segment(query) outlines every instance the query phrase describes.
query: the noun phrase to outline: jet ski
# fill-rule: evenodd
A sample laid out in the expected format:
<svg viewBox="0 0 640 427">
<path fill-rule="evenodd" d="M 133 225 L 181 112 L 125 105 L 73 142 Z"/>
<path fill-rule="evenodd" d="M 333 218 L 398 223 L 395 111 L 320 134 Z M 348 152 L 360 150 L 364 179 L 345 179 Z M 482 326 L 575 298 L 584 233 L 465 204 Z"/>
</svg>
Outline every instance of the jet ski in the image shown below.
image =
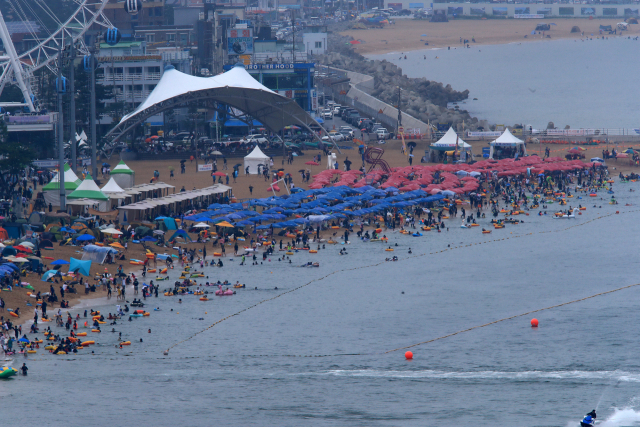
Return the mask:
<svg viewBox="0 0 640 427">
<path fill-rule="evenodd" d="M 587 414 L 580 423 L 580 427 L 591 427 L 595 426 L 596 420 L 596 413 L 595 408 L 594 410 Z"/>
</svg>

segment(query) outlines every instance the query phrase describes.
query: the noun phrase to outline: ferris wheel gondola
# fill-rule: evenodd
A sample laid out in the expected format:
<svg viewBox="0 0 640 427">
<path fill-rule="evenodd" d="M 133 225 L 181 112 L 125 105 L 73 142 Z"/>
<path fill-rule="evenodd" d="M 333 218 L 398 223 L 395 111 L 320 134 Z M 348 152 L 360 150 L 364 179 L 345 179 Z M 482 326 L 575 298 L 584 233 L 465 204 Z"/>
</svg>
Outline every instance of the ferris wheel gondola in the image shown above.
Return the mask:
<svg viewBox="0 0 640 427">
<path fill-rule="evenodd" d="M 59 49 L 64 49 L 72 43 L 79 45 L 79 50 L 82 55 L 89 53 L 83 42 L 83 36 L 91 26 L 97 25 L 109 29 L 114 28 L 103 12 L 109 0 L 70 0 L 70 3 L 75 3 L 77 9 L 66 18 L 60 19 L 49 9 L 44 0 L 15 0 L 15 3 L 9 2 L 14 8 L 19 20 L 23 20 L 26 26 L 31 27 L 27 22 L 30 17 L 24 13 L 24 9 L 20 5 L 21 1 L 28 1 L 28 9 L 35 19 L 39 19 L 38 13 L 46 14 L 57 22 L 58 27 L 42 38 L 35 36 L 38 41 L 37 45 L 23 52 L 17 52 L 2 14 L 0 12 L 0 37 L 5 49 L 4 55 L 0 55 L 0 95 L 7 84 L 16 84 L 23 93 L 23 103 L 0 103 L 0 107 L 5 106 L 23 106 L 34 112 L 31 82 L 34 72 L 44 67 L 53 69 L 56 65 Z"/>
</svg>

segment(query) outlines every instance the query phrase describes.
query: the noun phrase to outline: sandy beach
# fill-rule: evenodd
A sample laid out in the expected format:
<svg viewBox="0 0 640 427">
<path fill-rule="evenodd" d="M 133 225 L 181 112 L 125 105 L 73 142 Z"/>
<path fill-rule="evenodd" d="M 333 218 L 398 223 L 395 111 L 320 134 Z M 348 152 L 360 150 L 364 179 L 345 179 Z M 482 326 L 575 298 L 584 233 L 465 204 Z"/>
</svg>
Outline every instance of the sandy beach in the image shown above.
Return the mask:
<svg viewBox="0 0 640 427">
<path fill-rule="evenodd" d="M 396 19 L 395 24 L 389 25 L 382 29 L 350 30 L 339 33 L 362 42 L 354 46 L 354 51 L 363 55 L 395 52 L 400 53 L 412 50 L 444 48 L 462 48 L 460 38 L 471 40 L 475 37 L 475 43 L 469 43 L 473 46 L 480 45 L 515 43 L 538 41 L 550 41 L 558 39 L 578 39 L 599 36 L 599 25 L 612 25 L 613 29 L 621 19 L 596 19 L 592 20 L 576 18 L 553 18 L 548 20 L 530 19 L 491 19 L 481 20 L 470 19 L 452 20 L 447 23 L 432 23 L 425 20 Z M 531 35 L 537 24 L 542 22 L 557 24 L 551 26 L 551 30 L 542 34 Z M 629 25 L 629 31 L 624 32 L 623 37 L 636 37 L 640 30 L 638 25 Z M 578 26 L 584 34 L 570 32 L 573 26 Z M 618 34 L 604 37 L 622 37 Z"/>
<path fill-rule="evenodd" d="M 202 188 L 212 184 L 212 178 L 208 172 L 196 172 L 195 162 L 187 162 L 186 174 L 179 174 L 179 160 L 158 160 L 156 161 L 128 161 L 127 165 L 136 172 L 136 184 L 149 182 L 154 170 L 160 170 L 160 180 L 174 185 L 177 193 L 184 185 L 185 189 Z M 258 198 L 272 196 L 274 192 L 268 191 L 268 184 L 261 176 L 251 175 L 240 175 L 235 184 L 231 178 L 229 184 L 233 189 L 234 196 L 238 199 Z M 309 170 L 312 177 L 326 169 L 326 156 L 320 166 L 306 165 L 312 156 L 320 152 L 307 151 L 303 157 L 294 157 L 293 164 L 281 166 L 281 157 L 274 158 L 274 167 L 284 169 L 285 173 L 291 173 L 295 186 L 307 189 L 310 183 L 302 183 L 299 170 Z M 125 261 L 102 265 L 92 263 L 90 283 L 95 283 L 94 277 L 105 272 L 115 276 L 118 266 L 122 265 L 126 273 L 134 272 L 139 275 L 141 267 L 129 264 L 129 258 L 144 259 L 145 253 L 142 245 L 129 243 Z M 28 302 L 33 303 L 26 290 L 16 289 L 12 292 L 1 292 L 0 296 L 4 299 L 7 308 L 20 308 L 21 316 L 18 323 L 23 323 L 33 317 L 33 307 L 27 306 Z M 395 140 L 391 140 L 384 144 L 373 144 L 385 149 L 383 158 L 394 168 L 408 165 L 408 157 L 401 152 L 402 142 Z M 55 259 L 82 258 L 82 248 L 77 246 L 60 246 L 54 242 L 54 251 L 43 251 L 42 255 Z M 551 156 L 563 156 L 571 146 L 567 145 L 528 144 L 528 154 L 543 156 L 546 148 L 550 149 Z M 353 161 L 352 168 L 358 169 L 361 165 L 356 145 L 351 142 L 346 142 L 341 144 L 354 149 L 343 149 L 341 154 L 336 152 L 338 162 L 342 168 L 344 160 L 348 158 Z M 106 297 L 106 292 L 101 287 L 85 296 L 84 289 L 78 289 L 78 294 L 66 293 L 64 299 L 69 301 L 72 307 L 84 299 Z M 638 172 L 637 168 L 631 165 L 628 159 L 609 160 L 610 173 L 615 176 L 619 173 Z M 43 282 L 37 274 L 29 273 L 22 280 L 31 284 L 37 292 L 49 292 L 50 282 Z M 431 143 L 423 140 L 416 140 L 414 164 L 420 164 L 420 158 Z M 586 146 L 585 156 L 587 160 L 592 157 L 600 157 L 606 145 Z M 488 146 L 488 141 L 469 141 L 478 160 L 482 157 L 482 148 Z M 158 253 L 178 254 L 175 249 L 151 245 L 152 249 Z M 629 147 L 640 148 L 640 144 L 610 144 L 609 148 L 625 149 Z M 179 245 L 187 249 L 202 249 L 203 243 L 190 243 Z M 174 179 L 169 179 L 169 167 L 177 168 Z M 237 164 L 239 159 L 229 159 L 229 165 Z M 109 160 L 114 165 L 120 159 L 116 156 Z M 52 260 L 44 259 L 45 271 Z M 154 279 L 158 274 L 148 274 L 148 279 Z M 213 248 L 206 259 L 212 259 Z M 190 234 L 193 240 L 197 239 L 196 234 Z M 100 176 L 103 185 L 107 180 Z M 276 194 L 281 195 L 285 193 L 284 189 Z M 57 292 L 60 285 L 54 284 Z M 233 251 L 227 248 L 228 253 Z M 211 248 L 211 243 L 206 246 Z"/>
</svg>

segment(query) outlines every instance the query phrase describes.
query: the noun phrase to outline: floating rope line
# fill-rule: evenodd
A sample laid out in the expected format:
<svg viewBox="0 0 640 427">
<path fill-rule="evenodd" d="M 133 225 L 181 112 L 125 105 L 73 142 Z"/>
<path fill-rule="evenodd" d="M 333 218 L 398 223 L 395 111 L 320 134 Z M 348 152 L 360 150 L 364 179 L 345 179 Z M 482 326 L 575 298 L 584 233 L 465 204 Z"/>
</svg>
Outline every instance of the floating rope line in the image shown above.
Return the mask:
<svg viewBox="0 0 640 427">
<path fill-rule="evenodd" d="M 530 311 L 512 316 L 497 320 L 481 325 L 479 325 L 455 332 L 425 341 L 387 351 L 382 354 L 386 354 L 397 351 L 407 349 L 421 345 L 430 343 L 466 332 L 485 327 L 505 321 L 535 313 L 580 302 L 600 296 L 616 292 L 638 286 L 640 286 L 640 283 L 636 283 L 612 290 L 606 291 L 582 298 L 567 302 L 543 308 Z"/>
<path fill-rule="evenodd" d="M 239 315 L 260 305 L 271 301 L 325 279 L 338 273 L 383 265 L 387 261 L 382 261 L 377 263 L 334 271 L 326 275 L 308 282 L 271 298 L 265 299 L 219 320 L 205 328 L 172 345 L 163 352 L 165 356 L 175 347 L 205 332 L 219 324 L 231 318 Z M 562 229 L 541 231 L 539 232 L 512 236 L 464 245 L 451 247 L 438 251 L 413 255 L 404 258 L 400 261 L 442 253 L 451 250 L 485 243 L 492 243 L 522 237 L 540 234 L 564 231 L 591 223 L 597 220 L 609 217 L 617 213 L 613 213 L 594 218 L 585 222 L 573 225 Z M 598 294 L 578 300 L 525 313 L 491 322 L 484 325 L 477 326 L 430 340 L 404 347 L 388 351 L 383 354 L 428 343 L 455 335 L 457 334 L 529 314 L 540 311 L 558 307 L 613 292 L 639 285 L 637 284 Z M 301 356 L 285 355 L 282 357 L 322 357 L 346 355 L 364 355 L 359 353 L 353 354 L 328 355 L 314 356 Z M 638 212 L 640 209 L 626 211 L 622 213 Z"/>
</svg>

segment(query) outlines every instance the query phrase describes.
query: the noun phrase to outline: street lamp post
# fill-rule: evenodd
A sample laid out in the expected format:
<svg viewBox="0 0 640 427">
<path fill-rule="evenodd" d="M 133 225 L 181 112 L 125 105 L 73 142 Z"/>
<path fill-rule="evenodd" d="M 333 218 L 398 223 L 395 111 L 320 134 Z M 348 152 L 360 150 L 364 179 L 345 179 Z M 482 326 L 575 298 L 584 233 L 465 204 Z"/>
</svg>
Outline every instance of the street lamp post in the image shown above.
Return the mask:
<svg viewBox="0 0 640 427">
<path fill-rule="evenodd" d="M 62 45 L 59 45 L 58 50 L 58 63 L 56 85 L 58 109 L 58 122 L 57 127 L 58 135 L 59 173 L 58 171 L 59 184 L 60 210 L 64 211 L 66 210 L 64 170 L 65 163 L 63 135 L 64 128 L 63 119 L 63 98 L 64 84 L 62 74 L 63 61 L 62 52 Z"/>
</svg>

